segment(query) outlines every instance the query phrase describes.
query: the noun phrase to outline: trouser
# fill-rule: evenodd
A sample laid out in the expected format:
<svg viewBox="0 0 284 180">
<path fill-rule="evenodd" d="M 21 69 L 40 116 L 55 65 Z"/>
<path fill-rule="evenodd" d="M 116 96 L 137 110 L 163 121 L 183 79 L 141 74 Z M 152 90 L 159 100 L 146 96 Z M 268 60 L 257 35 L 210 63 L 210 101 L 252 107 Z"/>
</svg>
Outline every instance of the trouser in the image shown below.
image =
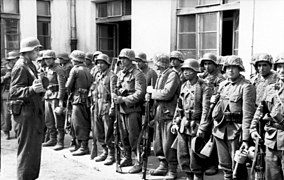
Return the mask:
<svg viewBox="0 0 284 180">
<path fill-rule="evenodd" d="M 112 118 L 110 118 L 108 114 L 104 114 L 106 115 L 102 115 L 96 116 L 94 117 L 95 125 L 94 125 L 96 137 L 97 137 L 97 141 L 99 142 L 102 147 L 106 147 L 105 146 L 113 148 L 114 145 L 113 144 L 114 137 L 113 134 L 114 126 L 114 122 Z"/>
<path fill-rule="evenodd" d="M 80 141 L 86 141 L 89 139 L 89 135 L 91 128 L 90 114 L 90 110 L 87 106 L 86 104 L 73 104 L 72 109 L 71 122 L 73 125 L 76 139 Z"/>
<path fill-rule="evenodd" d="M 11 118 L 10 107 L 8 103 L 7 99 L 1 99 L 1 130 L 5 131 L 3 132 L 7 132 L 11 131 L 12 127 L 12 122 Z"/>
<path fill-rule="evenodd" d="M 169 167 L 174 166 L 172 167 L 176 167 L 178 163 L 177 158 L 177 151 L 176 149 L 172 149 L 171 146 L 173 143 L 176 137 L 176 135 L 172 134 L 170 130 L 171 128 L 172 123 L 171 120 L 165 120 L 157 121 L 156 119 L 155 123 L 154 136 L 154 142 L 153 144 L 154 148 L 154 152 L 157 157 L 161 160 L 166 160 L 169 165 Z"/>
<path fill-rule="evenodd" d="M 266 180 L 284 180 L 284 150 L 276 150 L 266 147 L 266 152 L 265 163 L 266 163 L 265 167 Z"/>
<path fill-rule="evenodd" d="M 64 114 L 60 115 L 57 115 L 54 110 L 55 110 L 55 108 L 59 106 L 59 100 L 57 99 L 45 99 L 45 122 L 47 129 L 49 132 L 51 136 L 56 137 L 58 131 L 64 131 L 64 123 L 65 119 L 64 118 Z"/>
<path fill-rule="evenodd" d="M 22 112 L 20 116 L 16 116 L 14 117 L 18 124 L 18 129 L 17 134 L 18 140 L 17 163 L 17 174 L 18 180 L 26 180 L 37 179 L 39 175 L 41 158 L 41 151 L 42 145 L 43 131 L 44 123 L 43 114 L 39 114 L 39 112 L 34 112 L 34 109 L 32 109 L 26 105 L 22 107 Z"/>
<path fill-rule="evenodd" d="M 238 150 L 240 147 L 239 135 L 233 140 L 228 140 L 226 136 L 225 134 L 224 139 L 220 139 L 216 137 L 214 137 L 216 142 L 217 149 L 219 160 L 219 162 L 220 166 L 224 173 L 224 179 L 232 179 L 233 174 L 234 162 L 234 158 L 236 150 Z"/>
</svg>

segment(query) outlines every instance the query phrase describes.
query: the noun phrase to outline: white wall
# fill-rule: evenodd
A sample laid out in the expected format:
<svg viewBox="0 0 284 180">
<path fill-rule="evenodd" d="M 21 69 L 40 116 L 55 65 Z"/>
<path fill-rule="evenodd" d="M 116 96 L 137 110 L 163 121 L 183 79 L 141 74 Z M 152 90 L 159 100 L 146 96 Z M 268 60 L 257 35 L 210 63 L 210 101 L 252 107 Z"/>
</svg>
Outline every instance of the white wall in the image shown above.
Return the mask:
<svg viewBox="0 0 284 180">
<path fill-rule="evenodd" d="M 51 48 L 57 52 L 55 53 L 70 53 L 71 48 L 70 43 L 70 36 L 71 38 L 70 29 L 70 0 L 55 0 L 51 1 Z"/>
<path fill-rule="evenodd" d="M 255 0 L 255 10 L 254 33 L 253 37 L 253 0 L 241 0 L 240 5 L 240 24 L 239 51 L 239 55 L 243 58 L 246 69 L 246 76 L 248 77 L 250 73 L 250 66 L 251 56 L 253 52 L 253 54 L 262 52 L 271 54 L 275 58 L 277 54 L 284 51 L 284 13 L 283 9 L 284 5 L 284 0 Z M 254 38 L 254 40 L 251 39 Z"/>
<path fill-rule="evenodd" d="M 163 52 L 170 53 L 171 24 L 171 0 L 132 0 L 132 13 L 131 17 L 132 21 L 132 28 L 132 48 L 136 51 L 142 51 L 146 53 L 149 60 L 155 53 L 159 52 Z"/>
<path fill-rule="evenodd" d="M 21 39 L 28 37 L 37 37 L 37 7 L 36 0 L 21 0 L 19 1 L 20 17 L 20 25 Z"/>
</svg>

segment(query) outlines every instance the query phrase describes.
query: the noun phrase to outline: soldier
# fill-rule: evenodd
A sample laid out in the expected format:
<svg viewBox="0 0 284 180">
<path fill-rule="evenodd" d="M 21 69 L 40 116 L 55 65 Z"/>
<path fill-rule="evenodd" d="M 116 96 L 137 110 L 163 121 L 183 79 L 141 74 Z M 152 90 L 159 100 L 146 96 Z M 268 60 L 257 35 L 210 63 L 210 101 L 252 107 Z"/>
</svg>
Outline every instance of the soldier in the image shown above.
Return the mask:
<svg viewBox="0 0 284 180">
<path fill-rule="evenodd" d="M 131 155 L 133 151 L 135 155 L 135 159 L 137 159 L 137 143 L 139 135 L 141 130 L 142 118 L 141 112 L 142 112 L 141 102 L 143 102 L 145 96 L 146 86 L 146 81 L 145 77 L 141 71 L 137 69 L 133 62 L 135 59 L 135 52 L 131 49 L 125 48 L 120 51 L 119 58 L 123 66 L 123 70 L 119 71 L 118 76 L 117 88 L 118 93 L 113 95 L 114 103 L 119 104 L 120 117 L 122 124 L 120 131 L 122 135 L 122 142 L 125 152 L 125 156 L 122 160 L 120 165 L 121 167 L 132 166 L 132 159 Z M 136 173 L 141 172 L 142 168 L 141 163 L 137 160 L 135 164 L 127 173 Z"/>
<path fill-rule="evenodd" d="M 181 70 L 182 63 L 184 62 L 184 58 L 183 54 L 179 51 L 172 51 L 170 54 L 170 64 L 173 70 L 174 70 L 178 73 L 180 77 L 181 82 L 180 86 L 185 80 L 183 76 L 183 74 Z"/>
<path fill-rule="evenodd" d="M 200 62 L 200 66 L 202 69 L 203 67 L 205 71 L 201 74 L 199 74 L 199 77 L 203 79 L 214 88 L 213 94 L 216 94 L 218 90 L 219 86 L 220 83 L 225 80 L 225 79 L 221 73 L 218 68 L 217 57 L 212 53 L 205 53 L 201 59 Z M 211 154 L 210 158 L 207 159 L 207 164 L 208 168 L 205 172 L 205 175 L 214 175 L 218 173 L 218 158 L 216 146 L 215 145 L 213 151 Z"/>
<path fill-rule="evenodd" d="M 49 141 L 43 143 L 43 147 L 54 146 L 53 150 L 60 150 L 64 148 L 64 139 L 65 133 L 64 128 L 64 124 L 63 104 L 65 93 L 65 85 L 66 81 L 64 71 L 59 65 L 55 63 L 56 57 L 56 53 L 52 50 L 45 50 L 43 54 L 42 58 L 47 66 L 46 74 L 49 81 L 49 85 L 46 92 L 44 97 L 45 103 L 45 124 L 47 128 L 48 133 L 50 136 Z M 58 133 L 58 138 L 56 137 Z"/>
<path fill-rule="evenodd" d="M 93 54 L 89 52 L 87 53 L 86 54 L 85 60 L 86 58 L 85 64 L 90 70 L 94 67 L 93 60 Z"/>
<path fill-rule="evenodd" d="M 178 161 L 182 171 L 186 172 L 188 180 L 192 180 L 194 175 L 194 180 L 203 180 L 204 167 L 207 162 L 191 149 L 191 142 L 194 137 L 198 137 L 204 139 L 206 132 L 211 132 L 211 124 L 206 117 L 209 109 L 210 103 L 210 98 L 212 94 L 212 88 L 196 75 L 199 71 L 199 64 L 197 60 L 193 59 L 188 59 L 184 61 L 182 68 L 183 75 L 186 81 L 181 87 L 181 89 L 178 102 L 173 120 L 173 124 L 171 130 L 172 134 L 178 134 L 178 143 L 177 147 Z"/>
<path fill-rule="evenodd" d="M 79 50 L 74 50 L 70 55 L 71 60 L 74 67 L 71 70 L 68 79 L 66 83 L 66 87 L 73 95 L 71 122 L 74 128 L 75 136 L 78 141 L 78 146 L 74 146 L 74 149 L 70 150 L 73 156 L 78 156 L 82 155 L 89 154 L 89 150 L 88 143 L 91 126 L 89 106 L 90 105 L 88 97 L 88 92 L 92 83 L 92 77 L 88 68 L 84 65 L 85 59 L 85 53 Z"/>
<path fill-rule="evenodd" d="M 251 137 L 255 140 L 262 137 L 257 132 L 259 121 L 268 120 L 265 125 L 264 130 L 265 132 L 264 143 L 266 147 L 265 168 L 265 179 L 270 180 L 284 180 L 284 125 L 284 52 L 276 58 L 274 66 L 279 78 L 277 82 L 266 87 L 263 97 L 264 103 L 259 105 L 254 115 L 250 128 Z"/>
<path fill-rule="evenodd" d="M 20 52 L 21 54 L 12 71 L 11 76 L 11 80 L 10 95 L 12 112 L 14 119 L 18 124 L 18 129 L 17 134 L 18 138 L 17 167 L 17 174 L 18 180 L 31 179 L 37 179 L 39 175 L 41 158 L 41 151 L 43 134 L 44 122 L 43 116 L 44 112 L 44 108 L 41 103 L 44 90 L 43 84 L 40 79 L 38 79 L 36 67 L 32 62 L 38 57 L 39 49 L 41 46 L 38 39 L 32 37 L 30 38 L 21 39 Z"/>
<path fill-rule="evenodd" d="M 91 71 L 90 72 L 94 79 L 96 73 L 98 72 L 98 68 L 95 64 L 91 69 Z M 96 60 L 96 59 L 99 54 L 103 54 L 101 53 L 103 52 L 97 51 L 92 55 L 92 60 L 94 64 Z"/>
<path fill-rule="evenodd" d="M 153 58 L 159 72 L 159 74 L 154 90 L 152 86 L 147 86 L 147 93 L 151 94 L 151 98 L 155 101 L 154 109 L 156 110 L 155 114 L 154 123 L 154 133 L 155 131 L 154 140 L 154 151 L 155 155 L 159 158 L 160 163 L 159 167 L 149 172 L 154 176 L 163 176 L 167 175 L 167 178 L 171 179 L 175 179 L 177 175 L 177 164 L 178 166 L 177 157 L 177 153 L 175 149 L 171 149 L 171 146 L 177 136 L 171 133 L 171 122 L 173 118 L 176 105 L 180 88 L 180 78 L 178 73 L 174 70 L 170 68 L 170 60 L 168 54 L 161 54 L 157 54 Z"/>
<path fill-rule="evenodd" d="M 59 59 L 59 63 L 60 65 L 63 69 L 65 73 L 65 78 L 67 79 L 69 76 L 69 74 L 73 66 L 67 53 L 60 53 L 62 54 L 58 54 L 57 57 Z"/>
<path fill-rule="evenodd" d="M 10 111 L 9 95 L 9 91 L 11 78 L 11 72 L 16 62 L 19 58 L 19 53 L 16 51 L 12 51 L 8 53 L 8 58 L 7 56 L 6 60 L 8 63 L 2 68 L 1 69 L 1 128 L 4 133 L 5 139 L 10 139 L 10 132 L 12 128 L 12 123 Z M 15 124 L 14 129 L 16 132 L 16 126 Z"/>
<path fill-rule="evenodd" d="M 94 114 L 94 123 L 95 133 L 98 141 L 103 149 L 103 153 L 96 157 L 95 160 L 97 162 L 105 161 L 104 164 L 109 166 L 115 162 L 115 158 L 114 154 L 115 152 L 114 145 L 113 141 L 114 141 L 113 137 L 114 117 L 114 105 L 112 105 L 111 97 L 111 93 L 114 93 L 117 82 L 117 76 L 111 71 L 109 57 L 105 54 L 99 54 L 95 62 L 96 66 L 98 66 L 99 70 L 95 78 L 95 86 L 92 92 L 95 105 Z"/>
<path fill-rule="evenodd" d="M 260 102 L 263 98 L 265 87 L 276 82 L 277 78 L 277 73 L 272 70 L 273 62 L 272 56 L 266 53 L 261 53 L 256 55 L 255 54 L 252 65 L 253 64 L 257 73 L 255 76 L 250 79 L 251 83 L 256 87 L 256 105 L 259 105 Z"/>
<path fill-rule="evenodd" d="M 243 63 L 240 57 L 232 55 L 234 56 L 229 56 L 225 65 L 224 64 L 224 69 L 228 78 L 228 79 L 220 83 L 218 93 L 218 95 L 213 95 L 211 101 L 213 102 L 217 102 L 212 114 L 212 117 L 214 121 L 213 134 L 215 138 L 219 160 L 220 166 L 224 173 L 224 179 L 233 179 L 234 157 L 236 150 L 241 149 L 248 149 L 249 133 L 249 127 L 255 111 L 255 102 L 256 94 L 254 86 L 239 73 L 245 70 Z M 244 176 L 247 173 L 244 171 Z"/>
</svg>

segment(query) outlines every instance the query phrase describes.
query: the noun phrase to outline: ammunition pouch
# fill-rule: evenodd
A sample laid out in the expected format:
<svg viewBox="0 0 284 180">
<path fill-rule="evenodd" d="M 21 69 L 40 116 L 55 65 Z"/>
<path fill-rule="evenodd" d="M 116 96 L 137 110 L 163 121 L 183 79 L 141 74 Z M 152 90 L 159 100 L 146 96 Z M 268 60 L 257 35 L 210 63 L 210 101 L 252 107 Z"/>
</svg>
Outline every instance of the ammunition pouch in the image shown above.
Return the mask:
<svg viewBox="0 0 284 180">
<path fill-rule="evenodd" d="M 56 85 L 51 85 L 47 86 L 47 90 L 49 90 L 53 92 L 55 92 L 59 91 L 59 85 L 55 84 Z"/>
<path fill-rule="evenodd" d="M 184 112 L 184 116 L 187 117 L 185 118 L 189 120 L 192 119 L 193 110 L 185 110 Z"/>
<path fill-rule="evenodd" d="M 242 113 L 235 113 L 227 112 L 223 112 L 225 119 L 226 122 L 229 122 L 240 123 L 241 125 L 242 121 Z"/>
<path fill-rule="evenodd" d="M 77 91 L 80 97 L 80 103 L 87 103 L 88 99 L 88 90 L 87 89 L 79 88 Z"/>
<path fill-rule="evenodd" d="M 11 110 L 13 115 L 16 116 L 20 115 L 21 113 L 22 108 L 24 101 L 22 100 L 12 100 L 11 103 Z"/>
</svg>

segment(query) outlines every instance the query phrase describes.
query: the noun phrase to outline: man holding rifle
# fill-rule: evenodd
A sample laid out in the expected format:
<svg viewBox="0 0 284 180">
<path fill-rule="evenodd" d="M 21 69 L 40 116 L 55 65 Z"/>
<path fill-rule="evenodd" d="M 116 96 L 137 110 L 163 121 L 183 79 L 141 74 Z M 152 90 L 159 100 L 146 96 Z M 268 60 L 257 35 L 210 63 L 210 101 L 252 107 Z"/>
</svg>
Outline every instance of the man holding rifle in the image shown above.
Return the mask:
<svg viewBox="0 0 284 180">
<path fill-rule="evenodd" d="M 268 86 L 265 91 L 263 98 L 264 98 L 264 103 L 259 105 L 255 113 L 250 129 L 251 136 L 255 141 L 261 138 L 261 134 L 257 131 L 257 127 L 260 122 L 258 121 L 268 120 L 264 128 L 265 133 L 264 144 L 266 146 L 265 169 L 265 178 L 268 180 L 284 180 L 284 118 L 284 53 L 283 53 L 277 57 L 275 61 L 274 67 L 277 72 L 279 80 L 275 83 Z"/>
</svg>

